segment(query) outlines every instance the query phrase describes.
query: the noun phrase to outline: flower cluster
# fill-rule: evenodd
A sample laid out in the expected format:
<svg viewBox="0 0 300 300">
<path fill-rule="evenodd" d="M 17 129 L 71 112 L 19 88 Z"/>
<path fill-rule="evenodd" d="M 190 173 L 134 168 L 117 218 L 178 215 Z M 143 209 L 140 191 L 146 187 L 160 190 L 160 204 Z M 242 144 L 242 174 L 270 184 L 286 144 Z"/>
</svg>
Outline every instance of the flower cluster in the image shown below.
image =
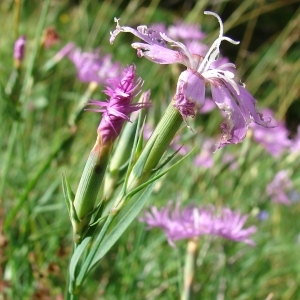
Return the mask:
<svg viewBox="0 0 300 300">
<path fill-rule="evenodd" d="M 219 236 L 231 240 L 245 243 L 250 245 L 254 245 L 254 242 L 248 237 L 256 232 L 256 227 L 252 226 L 245 229 L 243 228 L 248 216 L 240 213 L 232 211 L 228 208 L 224 208 L 218 213 L 214 206 L 202 207 L 189 206 L 180 211 L 179 203 L 176 203 L 173 209 L 173 203 L 169 202 L 167 206 L 160 209 L 160 210 L 155 207 L 152 207 L 150 212 L 146 212 L 144 217 L 140 219 L 147 224 L 149 229 L 156 227 L 161 228 L 167 236 L 170 245 L 174 246 L 173 241 L 198 237 L 204 235 L 208 235 Z"/>
<path fill-rule="evenodd" d="M 129 114 L 142 108 L 151 106 L 149 102 L 132 104 L 134 98 L 141 91 L 139 89 L 143 82 L 141 78 L 136 79 L 136 69 L 134 65 L 132 65 L 124 69 L 122 79 L 115 78 L 107 80 L 107 85 L 104 93 L 109 96 L 109 100 L 106 102 L 95 100 L 90 100 L 88 105 L 96 106 L 96 108 L 87 109 L 95 112 L 99 112 L 103 113 L 101 121 L 98 128 L 98 132 L 101 137 L 103 143 L 112 142 L 117 138 L 121 131 L 123 125 L 125 121 L 130 121 Z"/>
<path fill-rule="evenodd" d="M 111 34 L 110 42 L 113 43 L 117 35 L 122 32 L 128 32 L 133 34 L 145 42 L 132 42 L 132 47 L 136 49 L 138 57 L 144 57 L 155 63 L 162 64 L 170 64 L 177 63 L 185 65 L 187 69 L 181 73 L 178 80 L 176 92 L 173 98 L 174 105 L 179 111 L 185 121 L 188 116 L 194 117 L 196 113 L 196 108 L 204 105 L 205 101 L 206 86 L 210 86 L 212 98 L 218 107 L 225 112 L 226 116 L 225 121 L 221 124 L 222 134 L 218 148 L 231 143 L 235 144 L 240 142 L 245 138 L 248 127 L 252 121 L 263 126 L 268 126 L 267 123 L 255 107 L 256 101 L 243 85 L 238 84 L 234 79 L 234 64 L 228 63 L 226 59 L 217 60 L 220 52 L 219 49 L 222 41 L 227 41 L 233 44 L 239 43 L 223 35 L 223 25 L 221 19 L 217 14 L 210 12 L 204 12 L 216 17 L 220 24 L 220 32 L 218 37 L 214 42 L 204 57 L 190 52 L 188 48 L 182 43 L 174 40 L 162 32 L 158 32 L 144 25 L 137 27 L 137 30 L 127 26 L 119 26 L 119 19 L 116 19 L 117 25 L 115 30 Z M 177 48 L 177 50 L 169 49 L 168 44 Z"/>
</svg>

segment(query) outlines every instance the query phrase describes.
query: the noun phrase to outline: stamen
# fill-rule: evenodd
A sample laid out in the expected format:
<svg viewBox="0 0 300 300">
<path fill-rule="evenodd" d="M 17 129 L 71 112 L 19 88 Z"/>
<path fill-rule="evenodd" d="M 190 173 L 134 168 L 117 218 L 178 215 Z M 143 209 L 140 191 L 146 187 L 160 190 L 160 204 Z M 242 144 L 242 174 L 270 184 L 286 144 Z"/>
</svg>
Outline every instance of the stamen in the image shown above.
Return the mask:
<svg viewBox="0 0 300 300">
<path fill-rule="evenodd" d="M 205 11 L 204 14 L 208 15 L 212 15 L 217 18 L 218 21 L 220 25 L 220 30 L 218 38 L 216 39 L 210 48 L 199 67 L 197 71 L 200 74 L 208 70 L 212 62 L 215 61 L 219 53 L 220 53 L 219 48 L 222 41 L 225 40 L 233 44 L 239 44 L 239 42 L 235 41 L 232 39 L 228 37 L 224 37 L 223 35 L 224 31 L 224 27 L 221 19 L 216 13 L 208 11 Z"/>
<path fill-rule="evenodd" d="M 119 29 L 120 27 L 119 23 L 120 19 L 121 18 L 118 18 L 114 17 L 114 22 L 117 23 L 116 28 Z"/>
<path fill-rule="evenodd" d="M 204 11 L 204 14 L 207 15 L 212 15 L 216 17 L 217 18 L 220 25 L 220 30 L 219 37 L 220 39 L 223 35 L 223 24 L 221 19 L 216 13 L 208 11 Z"/>
</svg>

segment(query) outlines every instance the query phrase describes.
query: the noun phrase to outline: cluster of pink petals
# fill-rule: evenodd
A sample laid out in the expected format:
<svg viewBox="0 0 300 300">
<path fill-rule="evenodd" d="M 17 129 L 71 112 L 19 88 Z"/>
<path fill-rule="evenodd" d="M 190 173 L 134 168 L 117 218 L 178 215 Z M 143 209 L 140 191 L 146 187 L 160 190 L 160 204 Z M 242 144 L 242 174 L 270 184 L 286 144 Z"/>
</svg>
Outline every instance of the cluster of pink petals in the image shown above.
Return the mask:
<svg viewBox="0 0 300 300">
<path fill-rule="evenodd" d="M 133 99 L 139 94 L 141 86 L 143 82 L 141 78 L 136 79 L 136 69 L 134 65 L 132 65 L 124 69 L 122 78 L 108 79 L 106 88 L 103 92 L 110 97 L 107 102 L 95 100 L 90 100 L 88 104 L 96 107 L 86 110 L 103 113 L 102 118 L 98 128 L 98 133 L 100 134 L 103 143 L 113 142 L 117 138 L 121 131 L 123 125 L 125 121 L 130 121 L 129 114 L 144 107 L 150 106 L 150 102 L 140 103 L 132 103 Z"/>
<path fill-rule="evenodd" d="M 189 239 L 205 235 L 209 235 L 216 236 L 239 242 L 243 242 L 250 245 L 256 245 L 249 237 L 256 232 L 256 227 L 252 226 L 247 228 L 243 228 L 248 217 L 247 215 L 242 215 L 241 213 L 232 211 L 228 208 L 224 208 L 220 211 L 217 211 L 213 206 L 203 207 L 189 206 L 180 210 L 180 205 L 178 201 L 174 206 L 173 202 L 169 202 L 166 207 L 159 209 L 153 206 L 140 220 L 147 224 L 147 229 L 151 229 L 155 227 L 162 229 L 166 235 L 170 245 L 174 246 L 174 241 L 182 239 Z"/>
<path fill-rule="evenodd" d="M 234 70 L 235 66 L 223 59 L 218 62 L 218 57 L 220 52 L 219 48 L 222 41 L 227 41 L 234 44 L 238 43 L 223 35 L 223 25 L 219 16 L 214 13 L 207 12 L 205 13 L 215 16 L 218 20 L 220 24 L 220 33 L 218 37 L 207 52 L 205 56 L 203 57 L 196 53 L 191 53 L 187 46 L 180 42 L 174 40 L 165 33 L 156 31 L 144 25 L 137 27 L 137 30 L 127 26 L 120 26 L 116 18 L 117 27 L 111 34 L 110 42 L 113 43 L 117 35 L 122 32 L 127 32 L 131 33 L 145 42 L 136 42 L 131 45 L 136 49 L 138 57 L 144 57 L 155 63 L 162 64 L 172 64 L 177 63 L 185 65 L 188 68 L 180 74 L 177 85 L 176 93 L 173 98 L 175 107 L 179 110 L 184 120 L 189 116 L 195 117 L 197 107 L 203 106 L 205 102 L 205 95 L 208 84 L 211 90 L 212 98 L 218 107 L 226 113 L 225 121 L 221 124 L 222 134 L 218 148 L 231 143 L 235 144 L 240 142 L 245 138 L 249 124 L 253 122 L 263 126 L 268 126 L 266 122 L 256 108 L 256 101 L 252 95 L 246 90 L 244 86 L 239 84 L 234 80 L 235 74 Z M 173 51 L 168 45 L 177 49 Z"/>
<path fill-rule="evenodd" d="M 21 62 L 23 60 L 25 52 L 26 41 L 26 37 L 23 35 L 22 35 L 15 41 L 14 48 L 14 59 Z"/>
<path fill-rule="evenodd" d="M 102 85 L 106 83 L 107 78 L 116 78 L 121 76 L 121 67 L 119 63 L 113 62 L 110 54 L 101 55 L 99 49 L 95 50 L 92 52 L 84 52 L 77 48 L 74 43 L 68 43 L 56 54 L 55 58 L 56 62 L 66 56 L 72 61 L 76 68 L 78 78 L 80 81 L 89 83 L 92 82 Z"/>
<path fill-rule="evenodd" d="M 285 205 L 289 205 L 292 203 L 290 199 L 289 193 L 293 191 L 294 189 L 293 184 L 290 178 L 289 173 L 287 170 L 282 170 L 277 173 L 272 181 L 267 185 L 266 192 L 269 197 L 270 197 L 272 202 L 276 203 L 280 203 Z"/>
</svg>

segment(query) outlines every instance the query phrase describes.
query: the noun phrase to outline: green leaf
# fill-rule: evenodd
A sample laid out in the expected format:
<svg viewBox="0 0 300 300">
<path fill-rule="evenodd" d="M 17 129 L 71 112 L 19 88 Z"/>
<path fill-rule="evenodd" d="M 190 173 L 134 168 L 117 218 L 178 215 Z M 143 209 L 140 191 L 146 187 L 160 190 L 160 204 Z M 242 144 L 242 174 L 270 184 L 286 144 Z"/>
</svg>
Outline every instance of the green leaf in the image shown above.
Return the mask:
<svg viewBox="0 0 300 300">
<path fill-rule="evenodd" d="M 74 200 L 75 195 L 74 194 L 72 190 L 65 174 L 66 173 L 62 173 L 62 187 L 65 201 L 66 201 L 67 206 L 69 214 L 71 217 L 70 212 L 72 206 L 72 203 Z"/>
<path fill-rule="evenodd" d="M 154 184 L 148 186 L 138 199 L 133 203 L 129 202 L 122 208 L 122 212 L 127 210 L 111 231 L 105 236 L 93 259 L 91 264 L 88 269 L 89 272 L 102 258 L 111 248 L 121 236 L 133 221 L 140 212 L 148 200 L 154 186 Z"/>
<path fill-rule="evenodd" d="M 69 288 L 71 289 L 70 292 L 73 290 L 74 286 L 73 285 L 75 281 L 76 275 L 76 269 L 80 260 L 81 257 L 84 252 L 89 244 L 91 240 L 91 237 L 87 237 L 82 240 L 82 241 L 76 248 L 71 258 L 70 263 L 69 269 L 70 281 L 70 285 L 72 285 L 73 287 L 70 286 Z"/>
<path fill-rule="evenodd" d="M 153 177 L 152 177 L 147 181 L 131 191 L 131 192 L 126 195 L 126 198 L 130 198 L 131 197 L 138 192 L 150 184 L 154 182 L 170 171 L 179 164 L 193 152 L 195 148 L 192 149 L 192 150 L 177 162 L 166 170 Z M 176 151 L 168 160 L 169 161 L 176 155 Z"/>
<path fill-rule="evenodd" d="M 140 156 L 138 160 L 134 166 L 133 170 L 132 168 L 132 173 L 138 178 L 143 174 L 144 168 L 145 165 L 148 159 L 149 155 L 151 152 L 154 145 L 155 145 L 156 139 L 154 139 L 151 141 L 151 145 L 150 143 L 147 148 L 145 148 L 143 152 Z"/>
<path fill-rule="evenodd" d="M 129 201 L 125 204 L 121 211 L 122 216 L 114 227 L 104 238 L 102 244 L 98 248 L 90 266 L 88 270 L 89 272 L 102 258 L 110 249 L 121 236 L 137 216 L 145 205 L 148 200 L 154 186 L 154 182 L 179 164 L 192 153 L 194 149 L 185 156 L 165 171 L 152 178 L 146 183 L 143 184 L 143 187 L 136 189 L 127 195 L 126 196 L 127 198 L 132 196 L 135 192 L 136 193 L 147 185 L 147 187 L 138 199 L 133 203 Z"/>
</svg>

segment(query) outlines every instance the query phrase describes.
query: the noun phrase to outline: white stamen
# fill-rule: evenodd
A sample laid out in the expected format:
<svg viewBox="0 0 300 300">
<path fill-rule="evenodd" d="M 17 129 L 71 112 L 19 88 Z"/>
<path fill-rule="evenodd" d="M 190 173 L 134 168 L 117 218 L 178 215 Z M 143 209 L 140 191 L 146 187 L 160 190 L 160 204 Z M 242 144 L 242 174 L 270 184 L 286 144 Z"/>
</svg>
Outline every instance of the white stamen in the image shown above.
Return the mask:
<svg viewBox="0 0 300 300">
<path fill-rule="evenodd" d="M 119 24 L 120 18 L 118 18 L 114 17 L 114 22 L 117 23 L 116 28 L 119 28 L 121 26 Z"/>
<path fill-rule="evenodd" d="M 224 37 L 223 34 L 224 29 L 222 21 L 220 17 L 215 13 L 207 11 L 203 13 L 207 15 L 212 15 L 216 17 L 220 25 L 220 30 L 218 38 L 216 39 L 210 48 L 199 67 L 197 71 L 197 72 L 201 74 L 209 69 L 211 63 L 215 61 L 220 52 L 219 49 L 220 45 L 223 40 L 225 40 L 233 44 L 237 44 L 240 42 L 235 41 L 228 37 Z"/>
<path fill-rule="evenodd" d="M 219 37 L 220 39 L 223 35 L 223 24 L 221 19 L 216 13 L 208 11 L 204 11 L 204 14 L 207 15 L 212 15 L 216 17 L 217 18 L 220 25 L 220 30 Z"/>
</svg>

